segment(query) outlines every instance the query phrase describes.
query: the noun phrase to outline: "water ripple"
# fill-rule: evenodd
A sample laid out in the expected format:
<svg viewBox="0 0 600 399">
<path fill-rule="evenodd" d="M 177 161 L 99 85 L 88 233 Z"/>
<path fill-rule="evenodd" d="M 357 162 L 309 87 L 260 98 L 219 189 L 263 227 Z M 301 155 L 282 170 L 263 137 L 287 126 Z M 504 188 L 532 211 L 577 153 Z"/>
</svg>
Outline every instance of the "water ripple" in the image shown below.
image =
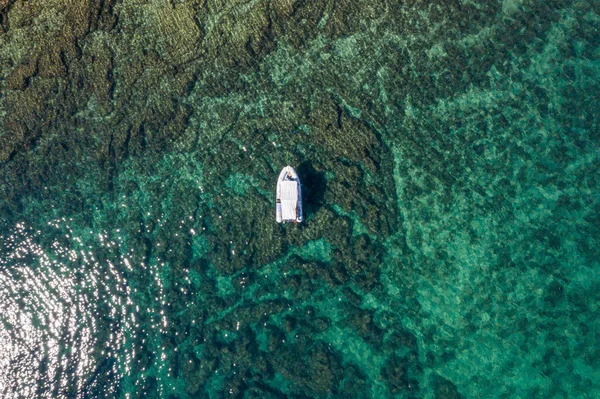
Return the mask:
<svg viewBox="0 0 600 399">
<path fill-rule="evenodd" d="M 125 294 L 123 278 L 109 258 L 102 263 L 83 247 L 81 238 L 73 235 L 65 221 L 57 220 L 45 234 L 19 224 L 8 234 L 0 237 L 0 307 L 4 310 L 1 314 L 0 345 L 5 353 L 0 359 L 0 394 L 19 392 L 23 398 L 54 397 L 71 397 L 102 392 L 106 394 L 117 389 L 118 379 L 103 381 L 98 379 L 117 374 L 117 359 L 124 341 L 123 334 L 116 332 L 118 327 L 126 318 Z"/>
</svg>

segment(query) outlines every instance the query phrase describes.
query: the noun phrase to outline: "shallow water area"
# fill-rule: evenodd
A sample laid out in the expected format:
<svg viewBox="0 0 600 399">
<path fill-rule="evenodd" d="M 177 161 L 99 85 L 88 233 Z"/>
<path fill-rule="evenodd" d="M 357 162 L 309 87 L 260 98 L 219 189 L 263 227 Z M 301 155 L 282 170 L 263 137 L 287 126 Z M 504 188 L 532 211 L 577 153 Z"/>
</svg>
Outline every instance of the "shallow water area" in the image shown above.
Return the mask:
<svg viewBox="0 0 600 399">
<path fill-rule="evenodd" d="M 345 3 L 152 1 L 140 6 L 127 0 L 44 7 L 43 1 L 7 1 L 0 8 L 0 397 L 45 398 L 285 398 L 506 398 L 590 398 L 600 396 L 599 309 L 599 153 L 600 42 L 598 5 L 584 1 L 530 1 L 427 3 L 349 1 Z M 284 225 L 275 223 L 275 184 L 280 169 L 290 163 L 303 181 L 304 222 Z"/>
</svg>

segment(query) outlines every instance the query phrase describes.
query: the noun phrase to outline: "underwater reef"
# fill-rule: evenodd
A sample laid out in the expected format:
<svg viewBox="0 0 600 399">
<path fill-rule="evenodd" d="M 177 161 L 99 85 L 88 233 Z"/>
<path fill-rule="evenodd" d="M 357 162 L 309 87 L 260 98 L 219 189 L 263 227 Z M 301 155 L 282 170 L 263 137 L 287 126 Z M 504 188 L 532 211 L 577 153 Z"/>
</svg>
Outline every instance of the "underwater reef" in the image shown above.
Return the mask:
<svg viewBox="0 0 600 399">
<path fill-rule="evenodd" d="M 502 1 L 300 0 L 0 0 L 0 308 L 0 346 L 8 349 L 0 363 L 0 397 L 110 398 L 115 397 L 206 398 L 591 398 L 600 396 L 600 242 L 600 3 L 596 1 L 506 0 Z M 275 180 L 282 166 L 294 165 L 303 183 L 305 222 L 299 225 L 275 224 Z"/>
</svg>

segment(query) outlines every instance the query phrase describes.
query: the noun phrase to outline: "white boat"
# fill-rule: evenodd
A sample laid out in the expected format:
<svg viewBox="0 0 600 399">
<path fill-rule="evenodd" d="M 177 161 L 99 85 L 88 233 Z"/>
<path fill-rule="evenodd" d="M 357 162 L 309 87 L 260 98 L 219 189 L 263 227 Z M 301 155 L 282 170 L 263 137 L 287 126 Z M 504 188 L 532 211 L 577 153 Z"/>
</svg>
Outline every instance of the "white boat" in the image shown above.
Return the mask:
<svg viewBox="0 0 600 399">
<path fill-rule="evenodd" d="M 295 222 L 302 222 L 303 218 L 302 209 L 302 200 L 300 180 L 296 172 L 292 167 L 289 165 L 282 169 L 277 182 L 276 199 L 276 219 L 278 223 Z"/>
</svg>

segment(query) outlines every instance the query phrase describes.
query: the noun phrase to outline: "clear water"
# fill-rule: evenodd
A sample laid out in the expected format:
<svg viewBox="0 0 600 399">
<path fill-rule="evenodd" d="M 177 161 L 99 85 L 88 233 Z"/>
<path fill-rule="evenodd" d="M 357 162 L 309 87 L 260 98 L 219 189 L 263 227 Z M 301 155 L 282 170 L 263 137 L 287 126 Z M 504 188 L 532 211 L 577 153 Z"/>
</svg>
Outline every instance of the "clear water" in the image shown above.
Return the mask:
<svg viewBox="0 0 600 399">
<path fill-rule="evenodd" d="M 119 18 L 113 30 L 98 30 L 80 39 L 81 62 L 61 76 L 34 76 L 26 89 L 4 87 L 0 100 L 0 392 L 2 398 L 222 398 L 338 397 L 343 398 L 593 398 L 600 397 L 599 133 L 600 63 L 599 3 L 515 1 L 420 4 L 385 2 L 323 3 L 322 8 L 289 2 L 226 4 L 175 2 L 167 7 L 156 1 L 139 8 L 119 1 L 110 12 Z M 281 226 L 274 222 L 274 188 L 280 168 L 294 164 L 303 182 L 306 223 Z M 0 42 L 0 61 L 27 56 L 33 39 L 15 22 L 23 9 L 16 5 L 6 14 L 12 25 Z M 24 114 L 36 89 L 51 96 L 31 121 Z M 109 88 L 103 88 L 102 63 L 85 57 L 111 49 Z M 248 33 L 269 15 L 274 19 L 269 35 L 257 38 Z M 32 123 L 23 140 L 12 123 L 16 117 Z M 55 22 L 39 17 L 32 25 L 42 27 Z M 83 76 L 83 86 L 60 86 Z M 191 14 L 203 28 L 200 34 L 190 22 Z M 69 94 L 61 99 L 49 81 Z"/>
</svg>

